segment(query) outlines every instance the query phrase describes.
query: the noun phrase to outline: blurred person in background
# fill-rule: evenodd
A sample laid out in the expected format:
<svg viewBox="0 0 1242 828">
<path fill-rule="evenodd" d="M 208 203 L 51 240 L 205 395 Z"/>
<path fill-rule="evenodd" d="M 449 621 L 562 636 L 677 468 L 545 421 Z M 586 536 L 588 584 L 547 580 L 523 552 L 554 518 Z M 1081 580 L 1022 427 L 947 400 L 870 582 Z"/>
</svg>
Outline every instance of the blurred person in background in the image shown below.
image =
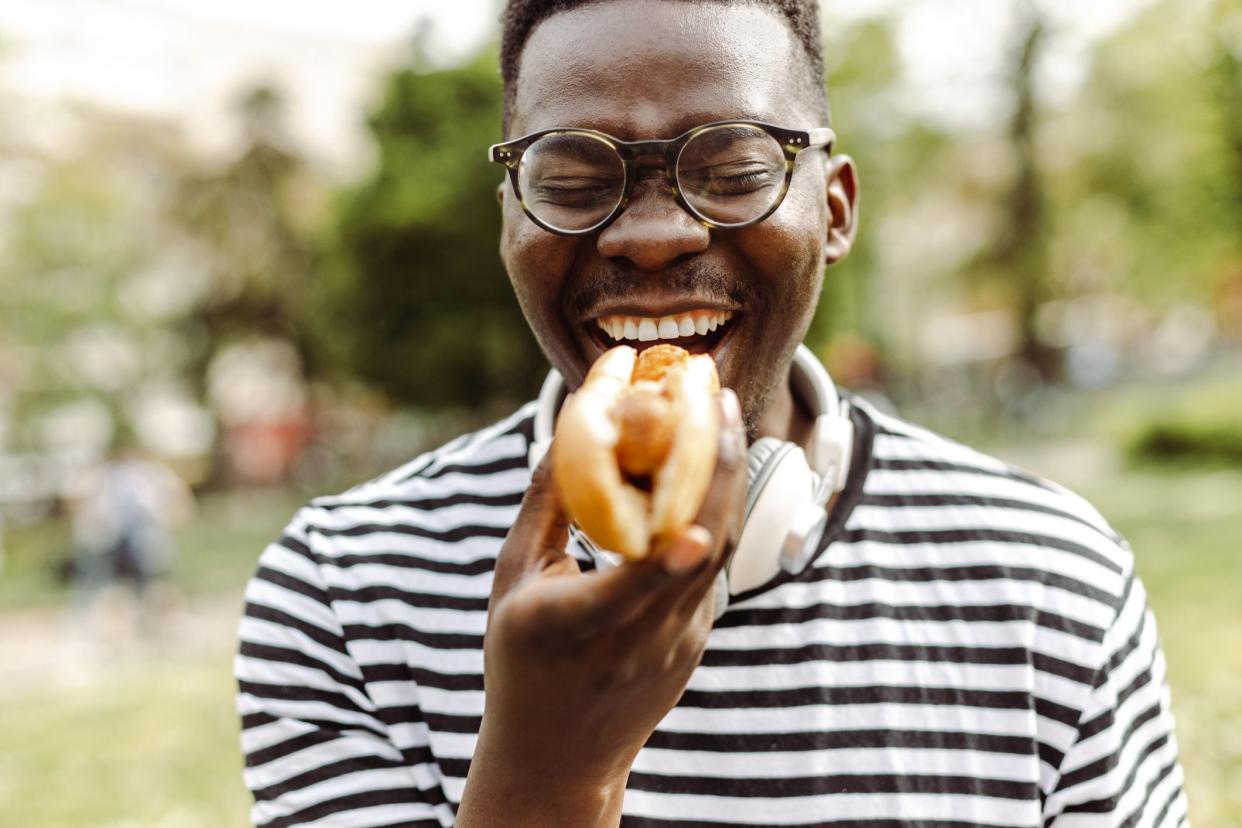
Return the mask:
<svg viewBox="0 0 1242 828">
<path fill-rule="evenodd" d="M 125 431 L 114 442 L 113 453 L 93 469 L 79 477 L 69 497 L 73 542 L 73 550 L 68 567 L 72 582 L 71 609 L 75 621 L 89 630 L 94 627 L 100 607 L 100 599 L 111 585 L 120 585 L 130 596 L 135 634 L 144 639 L 158 632 L 159 598 L 152 586 L 171 569 L 176 552 L 172 529 L 190 518 L 194 504 L 192 492 L 171 468 L 140 451 Z"/>
<path fill-rule="evenodd" d="M 342 495 L 313 500 L 266 551 L 249 586 L 236 667 L 246 766 L 256 825 L 429 826 L 985 825 L 1040 826 L 1182 825 L 1186 810 L 1161 650 L 1129 548 L 1091 507 L 1060 487 L 892 417 L 847 393 L 837 415 L 794 381 L 816 370 L 799 351 L 828 267 L 848 255 L 857 229 L 859 177 L 851 158 L 833 151 L 815 1 L 512 0 L 504 14 L 505 137 L 491 157 L 513 173 L 498 189 L 505 219 L 500 251 L 520 305 L 547 358 L 573 390 L 605 347 L 668 340 L 714 354 L 721 378 L 721 439 L 715 477 L 695 525 L 661 542 L 644 561 L 614 568 L 569 531 L 539 449 L 538 402 Z M 732 561 L 746 507 L 747 445 L 767 436 L 816 453 L 822 420 L 847 416 L 847 460 L 811 560 L 743 590 L 731 590 Z"/>
</svg>

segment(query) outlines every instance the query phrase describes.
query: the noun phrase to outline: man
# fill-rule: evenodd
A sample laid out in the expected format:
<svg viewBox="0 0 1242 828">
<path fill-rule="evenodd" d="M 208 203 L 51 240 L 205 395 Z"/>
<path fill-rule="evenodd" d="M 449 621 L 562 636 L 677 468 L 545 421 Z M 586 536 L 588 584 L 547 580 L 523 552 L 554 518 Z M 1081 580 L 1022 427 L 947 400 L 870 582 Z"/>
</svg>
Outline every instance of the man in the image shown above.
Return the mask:
<svg viewBox="0 0 1242 828">
<path fill-rule="evenodd" d="M 722 601 L 712 588 L 738 540 L 745 500 L 745 442 L 769 435 L 809 447 L 818 413 L 791 388 L 791 363 L 817 302 L 825 267 L 847 255 L 856 230 L 858 177 L 849 157 L 831 153 L 815 1 L 513 0 L 504 17 L 505 138 L 492 157 L 514 171 L 500 191 L 505 222 L 500 250 L 519 302 L 546 355 L 572 390 L 612 341 L 672 338 L 715 356 L 722 380 L 720 460 L 696 524 L 659 545 L 645 562 L 606 569 L 567 529 L 545 464 L 530 473 L 535 405 L 341 496 L 313 501 L 266 552 L 249 590 L 237 666 L 247 768 L 256 824 L 358 826 L 1179 825 L 1186 817 L 1161 654 L 1129 550 L 1090 507 L 1062 489 L 853 402 L 849 473 L 810 564 Z M 769 139 L 794 161 L 789 169 L 763 161 Z"/>
</svg>

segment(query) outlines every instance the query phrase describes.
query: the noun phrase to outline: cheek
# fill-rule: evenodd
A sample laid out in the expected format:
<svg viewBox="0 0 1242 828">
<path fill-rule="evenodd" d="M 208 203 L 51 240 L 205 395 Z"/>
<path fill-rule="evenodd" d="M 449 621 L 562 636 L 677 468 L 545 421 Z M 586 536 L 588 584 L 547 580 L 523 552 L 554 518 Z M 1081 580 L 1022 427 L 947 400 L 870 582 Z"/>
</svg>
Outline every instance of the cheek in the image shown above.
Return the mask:
<svg viewBox="0 0 1242 828">
<path fill-rule="evenodd" d="M 576 367 L 577 349 L 567 328 L 562 308 L 565 286 L 573 265 L 575 245 L 573 241 L 544 231 L 528 219 L 512 198 L 507 200 L 501 239 L 501 256 L 520 307 L 545 356 L 572 383 L 580 382 L 581 371 Z"/>
<path fill-rule="evenodd" d="M 556 314 L 558 302 L 567 270 L 567 259 L 558 248 L 559 238 L 538 228 L 525 215 L 512 198 L 507 198 L 501 244 L 501 256 L 516 296 L 528 321 L 537 333 L 541 322 Z"/>
<path fill-rule="evenodd" d="M 777 212 L 761 225 L 762 234 L 756 237 L 749 256 L 756 272 L 762 274 L 766 296 L 771 312 L 785 321 L 808 319 L 814 310 L 824 265 L 824 245 L 826 237 L 824 226 L 824 211 L 811 194 L 792 190 Z"/>
</svg>

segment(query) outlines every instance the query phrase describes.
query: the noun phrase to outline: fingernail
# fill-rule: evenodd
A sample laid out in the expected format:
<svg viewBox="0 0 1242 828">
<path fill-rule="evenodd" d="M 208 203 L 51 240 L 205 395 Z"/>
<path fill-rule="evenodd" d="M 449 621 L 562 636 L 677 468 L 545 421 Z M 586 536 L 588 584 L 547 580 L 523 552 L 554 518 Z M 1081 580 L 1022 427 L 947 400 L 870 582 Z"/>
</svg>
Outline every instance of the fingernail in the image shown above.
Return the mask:
<svg viewBox="0 0 1242 828">
<path fill-rule="evenodd" d="M 733 389 L 726 387 L 723 391 L 723 399 L 725 406 L 726 413 L 731 424 L 742 422 L 742 416 L 739 399 Z"/>
<path fill-rule="evenodd" d="M 743 461 L 746 454 L 745 436 L 742 430 L 742 416 L 739 401 L 732 389 L 725 388 L 722 393 L 722 402 L 723 416 L 722 429 L 724 433 L 721 461 L 727 466 L 734 466 Z"/>
<path fill-rule="evenodd" d="M 709 552 L 711 543 L 711 535 L 705 528 L 695 525 L 687 528 L 675 539 L 665 551 L 663 558 L 665 571 L 674 576 L 683 575 L 696 569 L 706 558 Z"/>
</svg>

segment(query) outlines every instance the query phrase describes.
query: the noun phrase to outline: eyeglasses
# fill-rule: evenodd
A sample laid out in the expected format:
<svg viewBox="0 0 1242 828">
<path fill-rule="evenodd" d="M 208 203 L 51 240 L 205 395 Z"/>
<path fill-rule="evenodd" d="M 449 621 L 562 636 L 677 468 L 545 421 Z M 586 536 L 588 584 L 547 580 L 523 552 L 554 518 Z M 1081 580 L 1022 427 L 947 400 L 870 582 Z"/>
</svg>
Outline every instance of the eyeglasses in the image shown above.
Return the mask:
<svg viewBox="0 0 1242 828">
<path fill-rule="evenodd" d="M 823 145 L 830 152 L 836 135 L 829 127 L 806 130 L 787 129 L 756 121 L 740 120 L 706 123 L 669 140 L 622 141 L 604 133 L 587 129 L 560 128 L 541 131 L 489 147 L 489 160 L 506 166 L 514 190 L 526 214 L 539 226 L 553 233 L 572 236 L 590 234 L 607 226 L 625 209 L 637 178 L 639 157 L 663 157 L 665 172 L 679 205 L 710 228 L 734 229 L 752 225 L 768 217 L 780 206 L 791 180 L 798 152 Z"/>
</svg>

